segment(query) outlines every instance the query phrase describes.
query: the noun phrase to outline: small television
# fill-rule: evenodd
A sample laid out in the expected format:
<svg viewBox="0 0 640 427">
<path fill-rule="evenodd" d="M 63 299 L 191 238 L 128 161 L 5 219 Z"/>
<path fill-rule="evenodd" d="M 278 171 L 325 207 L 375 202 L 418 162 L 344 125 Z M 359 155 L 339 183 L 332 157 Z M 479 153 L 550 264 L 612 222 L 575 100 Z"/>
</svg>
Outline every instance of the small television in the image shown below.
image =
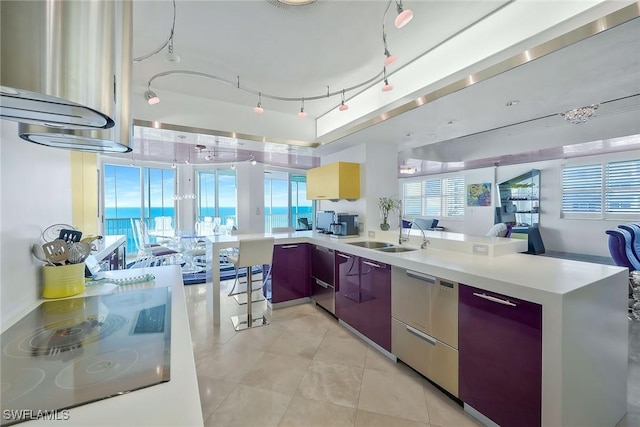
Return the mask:
<svg viewBox="0 0 640 427">
<path fill-rule="evenodd" d="M 318 211 L 316 214 L 316 222 L 315 226 L 316 230 L 323 231 L 329 231 L 331 225 L 334 221 L 335 211 Z"/>
</svg>

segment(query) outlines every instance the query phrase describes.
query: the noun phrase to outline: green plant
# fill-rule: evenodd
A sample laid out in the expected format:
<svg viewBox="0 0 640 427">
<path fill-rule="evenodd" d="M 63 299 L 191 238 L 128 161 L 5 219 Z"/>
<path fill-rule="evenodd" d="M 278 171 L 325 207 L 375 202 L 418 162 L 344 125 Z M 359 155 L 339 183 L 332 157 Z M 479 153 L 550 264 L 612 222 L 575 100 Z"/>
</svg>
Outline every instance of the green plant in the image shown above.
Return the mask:
<svg viewBox="0 0 640 427">
<path fill-rule="evenodd" d="M 378 201 L 378 205 L 381 211 L 383 218 L 383 224 L 388 225 L 388 217 L 390 213 L 399 209 L 400 207 L 400 200 L 390 198 L 386 197 L 380 197 Z"/>
</svg>

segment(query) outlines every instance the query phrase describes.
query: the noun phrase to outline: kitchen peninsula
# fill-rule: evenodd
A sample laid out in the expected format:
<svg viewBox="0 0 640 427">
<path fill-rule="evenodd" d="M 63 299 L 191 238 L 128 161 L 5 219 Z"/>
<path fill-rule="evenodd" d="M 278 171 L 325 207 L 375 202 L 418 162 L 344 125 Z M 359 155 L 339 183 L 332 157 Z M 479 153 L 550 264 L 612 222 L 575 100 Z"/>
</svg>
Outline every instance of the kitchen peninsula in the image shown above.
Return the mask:
<svg viewBox="0 0 640 427">
<path fill-rule="evenodd" d="M 595 425 L 614 426 L 626 413 L 626 381 L 628 340 L 626 311 L 628 278 L 627 270 L 619 267 L 534 256 L 518 253 L 524 250 L 515 239 L 490 238 L 479 236 L 466 236 L 440 232 L 425 232 L 431 244 L 427 249 L 419 249 L 421 236 L 414 234 L 408 244 L 414 251 L 389 253 L 348 244 L 352 242 L 371 240 L 386 242 L 399 246 L 397 232 L 376 232 L 376 238 L 335 239 L 308 231 L 274 234 L 275 244 L 314 244 L 378 262 L 455 282 L 468 288 L 501 295 L 514 300 L 539 306 L 541 314 L 541 409 L 541 426 Z M 211 282 L 207 285 L 208 307 L 215 322 L 219 322 L 220 287 L 218 257 L 221 249 L 238 245 L 238 239 L 270 235 L 260 234 L 241 236 L 211 236 L 208 247 L 213 259 Z M 482 419 L 482 409 L 465 404 L 465 409 Z M 506 347 L 494 349 L 508 354 L 512 349 Z M 461 376 L 459 380 L 461 385 L 466 379 Z"/>
</svg>

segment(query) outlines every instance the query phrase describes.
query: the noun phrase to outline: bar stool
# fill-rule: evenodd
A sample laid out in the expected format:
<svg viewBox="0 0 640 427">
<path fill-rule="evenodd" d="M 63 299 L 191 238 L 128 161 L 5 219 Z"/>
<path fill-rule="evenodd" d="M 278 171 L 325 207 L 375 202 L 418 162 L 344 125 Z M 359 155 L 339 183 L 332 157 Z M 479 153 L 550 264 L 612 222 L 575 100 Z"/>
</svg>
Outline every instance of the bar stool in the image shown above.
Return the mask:
<svg viewBox="0 0 640 427">
<path fill-rule="evenodd" d="M 239 250 L 237 255 L 228 256 L 229 261 L 231 261 L 236 269 L 246 267 L 248 284 L 246 294 L 247 302 L 247 312 L 246 319 L 241 316 L 234 316 L 231 318 L 235 330 L 238 331 L 253 327 L 262 326 L 268 324 L 267 320 L 262 314 L 257 318 L 253 316 L 252 309 L 252 296 L 253 290 L 251 285 L 252 281 L 252 267 L 255 265 L 270 265 L 272 262 L 274 246 L 274 237 L 263 237 L 261 238 L 248 238 L 239 240 Z"/>
</svg>

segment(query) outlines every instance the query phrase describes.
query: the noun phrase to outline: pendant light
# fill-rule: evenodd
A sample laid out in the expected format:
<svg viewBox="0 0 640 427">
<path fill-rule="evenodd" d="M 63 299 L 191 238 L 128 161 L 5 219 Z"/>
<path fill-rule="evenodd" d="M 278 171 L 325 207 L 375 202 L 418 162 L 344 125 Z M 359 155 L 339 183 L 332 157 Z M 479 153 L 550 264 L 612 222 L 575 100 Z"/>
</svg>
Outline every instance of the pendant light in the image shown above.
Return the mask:
<svg viewBox="0 0 640 427">
<path fill-rule="evenodd" d="M 307 113 L 304 110 L 304 98 L 302 98 L 302 102 L 300 112 L 298 112 L 298 116 L 302 118 L 303 118 L 307 117 Z"/>
<path fill-rule="evenodd" d="M 255 113 L 261 114 L 265 111 L 264 110 L 261 105 L 261 92 L 259 92 L 259 99 L 257 104 L 255 108 L 253 109 Z"/>
<path fill-rule="evenodd" d="M 397 57 L 396 55 L 390 53 L 387 46 L 386 35 L 386 33 L 384 29 L 384 23 L 383 25 L 383 35 L 384 53 L 385 57 L 384 61 L 384 65 L 385 67 L 390 65 L 391 64 L 396 61 Z"/>
<path fill-rule="evenodd" d="M 339 111 L 345 111 L 349 109 L 349 107 L 346 103 L 345 105 L 345 91 L 343 88 L 342 93 L 342 99 L 341 104 L 339 107 Z"/>
<path fill-rule="evenodd" d="M 393 85 L 389 84 L 386 73 L 386 66 L 383 70 L 384 80 L 384 84 L 381 91 L 386 92 L 393 90 Z"/>
<path fill-rule="evenodd" d="M 402 0 L 399 0 L 399 2 L 396 2 L 398 15 L 394 21 L 396 28 L 401 28 L 410 22 L 413 18 L 413 12 L 409 9 L 404 10 L 402 3 Z"/>
</svg>

